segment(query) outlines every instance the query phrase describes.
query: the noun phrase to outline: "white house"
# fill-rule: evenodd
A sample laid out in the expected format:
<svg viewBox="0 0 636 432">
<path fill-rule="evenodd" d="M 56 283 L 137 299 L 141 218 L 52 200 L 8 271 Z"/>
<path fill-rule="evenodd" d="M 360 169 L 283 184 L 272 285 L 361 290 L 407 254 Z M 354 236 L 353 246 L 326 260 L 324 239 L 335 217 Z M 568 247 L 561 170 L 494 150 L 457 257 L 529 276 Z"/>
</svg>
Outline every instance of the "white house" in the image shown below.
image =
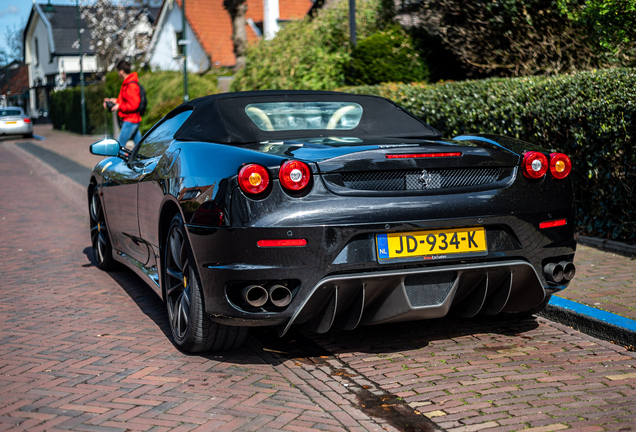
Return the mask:
<svg viewBox="0 0 636 432">
<path fill-rule="evenodd" d="M 23 34 L 24 42 L 24 56 L 25 62 L 28 66 L 28 76 L 30 91 L 30 115 L 35 118 L 48 115 L 49 103 L 49 94 L 53 89 L 76 85 L 80 78 L 79 48 L 76 43 L 79 39 L 78 35 L 77 10 L 74 6 L 44 5 L 34 3 Z M 81 19 L 83 62 L 83 70 L 86 77 L 98 71 L 96 58 L 89 49 L 90 36 L 85 22 Z"/>
<path fill-rule="evenodd" d="M 144 8 L 135 15 L 129 24 L 122 29 L 123 36 L 122 41 L 123 52 L 124 56 L 137 60 L 141 60 L 146 54 L 151 37 L 153 33 L 156 20 L 159 12 L 159 8 Z"/>
<path fill-rule="evenodd" d="M 212 67 L 233 67 L 236 62 L 233 50 L 232 33 L 232 21 L 229 13 L 223 8 L 223 0 L 192 1 L 186 0 L 186 28 L 188 71 L 203 72 Z M 164 0 L 161 9 L 150 44 L 146 58 L 152 69 L 169 70 L 182 70 L 182 51 L 178 41 L 182 39 L 182 17 L 181 0 Z M 292 20 L 302 19 L 313 5 L 312 0 L 247 0 L 246 27 L 248 42 L 254 42 L 262 37 L 269 38 L 273 37 L 278 29 L 280 23 Z"/>
<path fill-rule="evenodd" d="M 182 58 L 183 50 L 178 41 L 186 38 L 189 42 L 187 48 L 188 71 L 196 73 L 205 71 L 211 68 L 211 62 L 200 41 L 194 34 L 191 25 L 186 21 L 186 35 L 182 36 L 182 12 L 178 4 L 173 0 L 165 0 L 162 5 L 152 38 L 151 38 L 147 53 L 147 61 L 152 70 L 181 70 L 183 62 Z"/>
<path fill-rule="evenodd" d="M 49 114 L 49 95 L 51 91 L 80 85 L 80 67 L 78 21 L 78 12 L 75 6 L 40 4 L 34 2 L 23 36 L 24 40 L 24 56 L 28 69 L 30 93 L 30 115 L 35 118 Z M 121 29 L 124 35 L 122 43 L 124 55 L 133 60 L 140 59 L 145 55 L 148 43 L 153 31 L 158 8 L 145 8 L 138 12 L 127 26 Z M 104 65 L 100 65 L 91 47 L 91 38 L 90 31 L 84 19 L 80 19 L 80 30 L 82 35 L 83 71 L 87 84 L 98 79 L 97 72 L 103 72 Z"/>
</svg>

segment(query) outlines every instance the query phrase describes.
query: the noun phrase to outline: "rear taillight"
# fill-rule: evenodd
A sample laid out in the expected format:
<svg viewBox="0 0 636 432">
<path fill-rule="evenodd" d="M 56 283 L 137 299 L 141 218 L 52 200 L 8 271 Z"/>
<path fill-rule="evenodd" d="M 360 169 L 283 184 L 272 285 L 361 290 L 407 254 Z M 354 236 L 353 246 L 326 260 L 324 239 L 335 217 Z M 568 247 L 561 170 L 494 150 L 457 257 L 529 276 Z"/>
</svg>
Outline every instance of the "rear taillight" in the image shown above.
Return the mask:
<svg viewBox="0 0 636 432">
<path fill-rule="evenodd" d="M 524 157 L 522 169 L 524 175 L 529 178 L 537 179 L 542 177 L 546 174 L 549 165 L 547 157 L 543 153 L 532 151 L 526 153 Z"/>
<path fill-rule="evenodd" d="M 562 153 L 552 153 L 550 156 L 550 171 L 552 176 L 556 179 L 564 179 L 570 174 L 572 166 L 570 158 L 566 155 Z"/>
<path fill-rule="evenodd" d="M 291 160 L 283 163 L 279 171 L 279 180 L 284 188 L 293 191 L 301 191 L 308 185 L 311 179 L 311 170 L 306 164 L 300 161 Z"/>
<path fill-rule="evenodd" d="M 270 178 L 267 169 L 262 166 L 255 164 L 249 164 L 242 167 L 239 173 L 238 180 L 239 186 L 244 193 L 255 195 L 264 192 L 267 188 L 270 182 Z"/>
<path fill-rule="evenodd" d="M 25 118 L 23 119 L 24 123 L 31 123 L 31 119 L 29 118 Z"/>
</svg>

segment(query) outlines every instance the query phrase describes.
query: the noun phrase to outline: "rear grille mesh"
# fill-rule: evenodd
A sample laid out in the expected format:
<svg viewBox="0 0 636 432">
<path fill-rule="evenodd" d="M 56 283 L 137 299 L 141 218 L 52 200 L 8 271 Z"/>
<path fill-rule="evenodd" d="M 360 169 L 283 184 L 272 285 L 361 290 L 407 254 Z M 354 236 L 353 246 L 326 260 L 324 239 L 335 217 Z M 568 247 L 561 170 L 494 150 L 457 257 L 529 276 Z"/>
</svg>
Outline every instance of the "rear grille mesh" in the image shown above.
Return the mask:
<svg viewBox="0 0 636 432">
<path fill-rule="evenodd" d="M 449 294 L 457 277 L 457 272 L 452 271 L 450 272 L 430 273 L 410 275 L 406 277 L 404 283 L 408 300 L 413 307 L 419 307 L 441 305 Z"/>
<path fill-rule="evenodd" d="M 355 190 L 378 191 L 419 190 L 443 189 L 483 185 L 496 181 L 499 175 L 499 168 L 468 168 L 464 169 L 432 169 L 372 171 L 344 173 L 341 174 L 342 186 Z"/>
</svg>

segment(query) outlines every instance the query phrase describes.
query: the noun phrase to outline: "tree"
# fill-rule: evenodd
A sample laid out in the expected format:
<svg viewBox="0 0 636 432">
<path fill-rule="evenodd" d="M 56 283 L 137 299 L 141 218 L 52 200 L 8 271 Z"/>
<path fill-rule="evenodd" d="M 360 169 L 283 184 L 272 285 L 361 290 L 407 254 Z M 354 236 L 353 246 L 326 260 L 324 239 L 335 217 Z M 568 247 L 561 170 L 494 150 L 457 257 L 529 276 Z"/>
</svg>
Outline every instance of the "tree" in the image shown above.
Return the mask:
<svg viewBox="0 0 636 432">
<path fill-rule="evenodd" d="M 19 60 L 23 60 L 23 34 L 25 26 L 24 24 L 20 26 L 16 25 L 12 27 L 7 26 L 5 29 L 4 37 L 9 50 L 6 53 L 10 59 Z"/>
<path fill-rule="evenodd" d="M 636 58 L 636 11 L 636 0 L 587 0 L 583 2 L 574 0 L 558 0 L 560 10 L 575 22 L 587 26 L 593 30 L 593 39 L 600 50 L 600 54 L 607 57 L 612 61 L 617 61 L 623 64 L 633 65 Z"/>
<path fill-rule="evenodd" d="M 246 23 L 245 15 L 247 11 L 247 5 L 246 0 L 224 0 L 223 4 L 225 9 L 228 11 L 231 17 L 233 30 L 232 39 L 236 61 L 234 70 L 237 71 L 243 69 L 246 64 L 247 40 L 247 35 L 245 27 Z"/>
<path fill-rule="evenodd" d="M 565 73 L 591 69 L 602 65 L 589 40 L 586 27 L 570 19 L 557 8 L 556 0 L 504 0 L 496 2 L 487 2 L 475 0 L 449 0 L 441 2 L 434 0 L 423 0 L 418 14 L 422 25 L 428 33 L 441 39 L 444 46 L 460 61 L 470 74 L 478 76 L 498 75 L 503 76 L 520 76 Z"/>
<path fill-rule="evenodd" d="M 119 59 L 123 58 L 125 54 L 122 42 L 126 26 L 130 24 L 135 16 L 139 12 L 136 8 L 126 7 L 120 4 L 114 4 L 109 0 L 98 0 L 94 1 L 83 0 L 81 7 L 81 16 L 86 22 L 91 34 L 91 46 L 82 48 L 93 50 L 97 58 L 100 66 L 107 71 L 113 69 Z M 74 46 L 79 46 L 78 40 Z"/>
</svg>

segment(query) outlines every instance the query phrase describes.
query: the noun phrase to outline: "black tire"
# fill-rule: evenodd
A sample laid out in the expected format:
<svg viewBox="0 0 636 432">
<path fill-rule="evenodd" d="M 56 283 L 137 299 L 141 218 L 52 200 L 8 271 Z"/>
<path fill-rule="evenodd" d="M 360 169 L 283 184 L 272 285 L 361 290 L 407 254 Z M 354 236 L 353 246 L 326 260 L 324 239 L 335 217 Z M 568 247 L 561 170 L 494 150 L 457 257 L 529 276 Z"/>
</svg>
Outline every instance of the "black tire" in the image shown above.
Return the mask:
<svg viewBox="0 0 636 432">
<path fill-rule="evenodd" d="M 231 350 L 241 346 L 248 334 L 248 328 L 229 326 L 217 323 L 211 320 L 204 310 L 200 280 L 185 232 L 183 221 L 179 213 L 172 218 L 162 253 L 162 265 L 164 289 L 164 296 L 174 343 L 179 350 L 189 353 L 196 353 L 214 351 Z"/>
<path fill-rule="evenodd" d="M 33 138 L 33 134 L 31 133 L 29 134 L 25 134 L 24 133 L 23 138 L 27 139 L 29 138 Z"/>
<path fill-rule="evenodd" d="M 115 268 L 115 262 L 112 255 L 112 248 L 104 215 L 103 208 L 97 187 L 95 187 L 92 192 L 89 204 L 90 230 L 92 249 L 94 258 L 98 268 L 102 270 L 111 270 Z"/>
</svg>

